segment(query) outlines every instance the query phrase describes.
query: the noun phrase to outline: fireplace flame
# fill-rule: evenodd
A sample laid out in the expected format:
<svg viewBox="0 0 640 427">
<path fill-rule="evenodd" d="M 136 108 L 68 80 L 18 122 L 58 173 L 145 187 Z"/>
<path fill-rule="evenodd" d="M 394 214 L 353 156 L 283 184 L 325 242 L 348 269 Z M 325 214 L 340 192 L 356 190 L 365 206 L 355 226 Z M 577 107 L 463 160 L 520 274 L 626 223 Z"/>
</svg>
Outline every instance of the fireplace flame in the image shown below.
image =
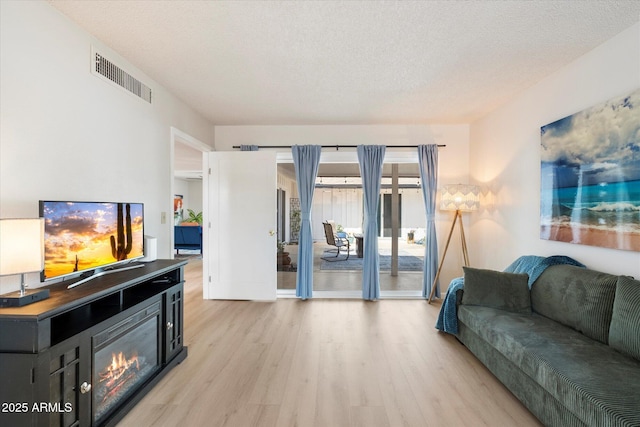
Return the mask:
<svg viewBox="0 0 640 427">
<path fill-rule="evenodd" d="M 99 382 L 104 382 L 108 392 L 104 399 L 106 399 L 111 395 L 115 394 L 129 379 L 133 378 L 140 369 L 139 360 L 137 352 L 133 352 L 131 356 L 128 359 L 123 352 L 119 352 L 118 354 L 112 353 L 112 362 L 104 368 L 102 372 L 99 373 Z"/>
<path fill-rule="evenodd" d="M 110 367 L 106 368 L 108 373 L 113 373 L 117 376 L 123 371 L 128 370 L 135 362 L 137 370 L 139 370 L 139 364 L 138 357 L 136 352 L 133 353 L 130 359 L 126 358 L 123 352 L 119 352 L 117 357 L 115 353 L 112 353 L 112 361 Z"/>
</svg>

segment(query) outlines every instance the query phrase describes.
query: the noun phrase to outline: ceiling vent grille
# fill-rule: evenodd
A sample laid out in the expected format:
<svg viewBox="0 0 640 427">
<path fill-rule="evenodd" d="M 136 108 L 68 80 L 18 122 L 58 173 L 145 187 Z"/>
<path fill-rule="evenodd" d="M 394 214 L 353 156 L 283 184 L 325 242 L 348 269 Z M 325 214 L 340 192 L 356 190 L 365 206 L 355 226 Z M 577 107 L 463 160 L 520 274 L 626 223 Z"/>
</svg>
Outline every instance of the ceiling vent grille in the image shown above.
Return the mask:
<svg viewBox="0 0 640 427">
<path fill-rule="evenodd" d="M 99 75 L 120 86 L 135 95 L 149 103 L 152 103 L 152 90 L 146 85 L 107 59 L 99 53 L 94 51 L 93 53 L 92 70 L 95 74 Z"/>
</svg>

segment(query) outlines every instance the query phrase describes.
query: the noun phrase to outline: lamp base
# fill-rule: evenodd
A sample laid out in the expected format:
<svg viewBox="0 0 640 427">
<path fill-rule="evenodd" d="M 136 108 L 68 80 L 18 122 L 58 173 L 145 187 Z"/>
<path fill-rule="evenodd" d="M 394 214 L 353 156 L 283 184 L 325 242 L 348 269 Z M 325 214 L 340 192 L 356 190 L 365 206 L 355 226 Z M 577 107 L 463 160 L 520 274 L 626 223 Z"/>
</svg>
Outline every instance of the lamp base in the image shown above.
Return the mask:
<svg viewBox="0 0 640 427">
<path fill-rule="evenodd" d="M 19 307 L 23 306 L 39 301 L 49 298 L 49 289 L 34 289 L 32 290 L 26 290 L 23 295 L 20 291 L 17 291 L 1 295 L 0 296 L 0 307 Z"/>
</svg>

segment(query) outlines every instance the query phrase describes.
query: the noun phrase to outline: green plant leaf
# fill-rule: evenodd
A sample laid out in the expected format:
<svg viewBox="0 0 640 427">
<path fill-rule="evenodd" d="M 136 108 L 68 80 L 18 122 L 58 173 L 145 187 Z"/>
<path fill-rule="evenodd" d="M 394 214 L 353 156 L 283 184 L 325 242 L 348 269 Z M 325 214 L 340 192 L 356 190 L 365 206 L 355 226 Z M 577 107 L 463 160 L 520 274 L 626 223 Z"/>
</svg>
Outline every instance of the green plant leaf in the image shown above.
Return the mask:
<svg viewBox="0 0 640 427">
<path fill-rule="evenodd" d="M 191 209 L 187 209 L 188 213 L 188 216 L 187 221 L 191 222 L 195 222 L 201 225 L 202 225 L 203 218 L 203 214 L 202 212 L 196 213 Z"/>
</svg>

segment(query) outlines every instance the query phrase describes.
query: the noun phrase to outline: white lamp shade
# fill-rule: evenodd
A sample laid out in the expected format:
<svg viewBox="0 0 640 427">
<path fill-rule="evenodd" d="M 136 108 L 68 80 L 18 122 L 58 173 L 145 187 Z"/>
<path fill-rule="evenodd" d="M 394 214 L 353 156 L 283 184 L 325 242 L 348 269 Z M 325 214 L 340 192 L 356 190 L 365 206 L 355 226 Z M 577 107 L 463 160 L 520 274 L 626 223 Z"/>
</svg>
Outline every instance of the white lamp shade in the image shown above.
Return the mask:
<svg viewBox="0 0 640 427">
<path fill-rule="evenodd" d="M 41 271 L 44 266 L 44 220 L 40 218 L 33 219 L 0 219 L 0 276 L 20 274 Z"/>
<path fill-rule="evenodd" d="M 445 210 L 476 211 L 479 207 L 479 187 L 474 185 L 458 184 L 453 185 L 446 185 L 442 187 L 441 194 L 441 200 L 440 209 Z"/>
</svg>

